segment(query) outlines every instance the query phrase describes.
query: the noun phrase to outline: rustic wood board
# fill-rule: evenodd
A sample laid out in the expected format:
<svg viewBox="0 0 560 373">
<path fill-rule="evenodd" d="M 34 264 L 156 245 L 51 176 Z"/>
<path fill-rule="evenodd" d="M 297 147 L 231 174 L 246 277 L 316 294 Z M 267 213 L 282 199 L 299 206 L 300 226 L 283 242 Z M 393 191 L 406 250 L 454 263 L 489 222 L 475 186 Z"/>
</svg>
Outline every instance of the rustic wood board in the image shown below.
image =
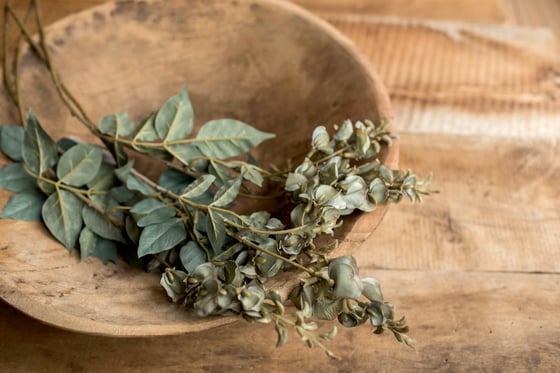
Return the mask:
<svg viewBox="0 0 560 373">
<path fill-rule="evenodd" d="M 358 255 L 364 274 L 374 276 L 384 284 L 384 292 L 409 319 L 420 350 L 416 354 L 395 344 L 391 336 L 373 337 L 367 329 L 342 330 L 332 347 L 346 360 L 332 363 L 305 349 L 294 336 L 284 349 L 272 348 L 273 331 L 264 325 L 248 332 L 242 322 L 197 335 L 139 339 L 113 339 L 66 332 L 41 324 L 0 301 L 0 368 L 5 370 L 96 371 L 107 369 L 126 371 L 142 369 L 174 371 L 342 371 L 557 371 L 560 367 L 559 269 L 560 211 L 556 186 L 560 180 L 558 153 L 558 44 L 554 34 L 559 35 L 558 3 L 552 0 L 524 1 L 520 0 L 439 2 L 434 0 L 413 3 L 381 0 L 363 1 L 296 0 L 303 5 L 325 16 L 353 40 L 380 72 L 391 94 L 397 120 L 401 129 L 401 164 L 421 172 L 435 171 L 434 183 L 443 193 L 420 206 L 402 205 L 391 210 L 375 234 L 376 241 Z M 70 12 L 63 0 L 42 0 L 45 6 L 53 5 L 52 21 Z M 71 3 L 77 8 L 94 4 L 101 0 L 82 0 Z M 481 140 L 480 134 L 490 131 L 490 137 Z M 205 343 L 213 346 L 206 350 L 200 347 Z"/>
<path fill-rule="evenodd" d="M 314 12 L 322 14 L 342 14 L 340 13 L 383 16 L 395 16 L 409 18 L 437 20 L 445 20 L 466 21 L 488 23 L 500 23 L 510 20 L 511 15 L 503 0 L 474 1 L 464 0 L 449 1 L 445 0 L 394 0 L 390 1 L 380 0 L 292 0 L 296 3 Z"/>
<path fill-rule="evenodd" d="M 5 371 L 135 371 L 244 372 L 306 372 L 319 370 L 324 372 L 467 371 L 553 371 L 558 368 L 560 321 L 556 315 L 560 302 L 557 296 L 560 278 L 556 275 L 505 274 L 442 271 L 379 271 L 366 268 L 362 273 L 377 276 L 385 285 L 385 296 L 404 306 L 396 311 L 408 316 L 419 344 L 417 353 L 397 344 L 391 335 L 375 336 L 366 328 L 340 330 L 337 340 L 329 345 L 344 358 L 341 362 L 330 361 L 315 351 L 307 349 L 293 334 L 286 346 L 278 350 L 272 345 L 275 335 L 272 326 L 256 325 L 249 331 L 242 322 L 204 332 L 181 336 L 134 339 L 106 338 L 62 331 L 39 323 L 24 316 L 9 307 L 0 307 L 0 330 L 3 336 L 0 342 L 0 366 Z M 21 329 L 27 330 L 22 344 Z"/>
</svg>

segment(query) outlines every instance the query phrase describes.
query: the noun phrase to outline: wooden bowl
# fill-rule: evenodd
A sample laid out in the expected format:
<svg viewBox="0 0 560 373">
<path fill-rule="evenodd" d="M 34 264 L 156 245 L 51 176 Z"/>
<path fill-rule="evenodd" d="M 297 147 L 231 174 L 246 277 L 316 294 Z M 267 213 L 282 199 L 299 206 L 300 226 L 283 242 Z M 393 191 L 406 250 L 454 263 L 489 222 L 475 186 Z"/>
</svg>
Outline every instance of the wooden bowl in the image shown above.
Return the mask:
<svg viewBox="0 0 560 373">
<path fill-rule="evenodd" d="M 54 61 L 66 84 L 95 120 L 106 114 L 125 111 L 137 120 L 156 109 L 188 83 L 198 126 L 210 119 L 229 117 L 245 121 L 260 129 L 277 134 L 277 138 L 258 149 L 256 155 L 262 164 L 286 164 L 288 154 L 300 159 L 308 144 L 312 130 L 318 124 L 331 125 L 347 118 L 353 119 L 390 120 L 391 116 L 388 96 L 379 78 L 348 40 L 323 21 L 289 3 L 270 0 L 205 0 L 145 1 L 134 0 L 114 3 L 110 2 L 64 19 L 48 27 L 46 34 Z M 123 263 L 104 265 L 92 257 L 80 262 L 77 253 L 70 254 L 54 240 L 40 223 L 0 220 L 0 296 L 15 307 L 37 319 L 70 330 L 112 336 L 145 336 L 177 334 L 202 330 L 236 321 L 236 317 L 199 318 L 169 301 L 159 283 L 159 275 L 144 273 Z M 72 119 L 58 99 L 45 70 L 31 53 L 24 51 L 22 93 L 26 107 L 32 107 L 53 138 L 70 135 L 86 139 L 91 137 L 76 120 Z M 380 222 L 387 209 L 381 206 L 375 212 L 347 218 L 339 237 L 343 240 L 336 255 L 354 253 Z M 0 105 L 3 124 L 16 120 L 15 111 L 3 94 Z M 383 156 L 385 164 L 397 167 L 398 150 L 395 144 Z M 4 205 L 9 197 L 8 192 L 0 192 L 0 205 Z M 1 157 L 0 165 L 8 161 Z"/>
</svg>

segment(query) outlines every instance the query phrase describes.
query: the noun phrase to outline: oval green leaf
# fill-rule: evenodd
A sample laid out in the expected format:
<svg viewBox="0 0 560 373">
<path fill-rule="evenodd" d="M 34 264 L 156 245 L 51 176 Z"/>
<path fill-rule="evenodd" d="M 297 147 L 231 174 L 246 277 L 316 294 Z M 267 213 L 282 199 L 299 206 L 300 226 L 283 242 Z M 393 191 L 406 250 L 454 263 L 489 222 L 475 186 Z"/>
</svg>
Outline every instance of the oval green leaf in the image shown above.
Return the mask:
<svg viewBox="0 0 560 373">
<path fill-rule="evenodd" d="M 206 229 L 208 236 L 210 242 L 214 253 L 214 256 L 222 252 L 223 246 L 226 240 L 226 229 L 224 221 L 222 216 L 211 208 L 208 208 L 208 218 L 206 222 Z"/>
<path fill-rule="evenodd" d="M 71 148 L 61 156 L 57 168 L 57 176 L 60 181 L 65 184 L 78 187 L 82 186 L 94 180 L 98 173 L 102 163 L 103 153 L 99 147 L 90 144 L 82 143 Z"/>
<path fill-rule="evenodd" d="M 180 258 L 182 263 L 186 270 L 190 273 L 196 269 L 200 265 L 207 262 L 206 254 L 202 248 L 194 241 L 190 241 L 180 249 Z"/>
<path fill-rule="evenodd" d="M 181 219 L 173 218 L 158 224 L 150 225 L 143 229 L 139 240 L 138 257 L 142 257 L 151 254 L 157 254 L 172 248 L 188 237 L 184 225 Z"/>
<path fill-rule="evenodd" d="M 27 173 L 24 169 L 22 163 L 13 163 L 7 165 L 0 170 L 0 189 L 4 189 L 9 190 L 15 192 L 19 192 L 31 189 L 35 189 L 37 185 L 36 180 Z"/>
<path fill-rule="evenodd" d="M 119 113 L 105 116 L 100 120 L 99 124 L 99 128 L 102 133 L 115 137 L 128 137 L 133 133 L 135 129 L 135 125 L 133 121 L 127 113 Z"/>
<path fill-rule="evenodd" d="M 45 224 L 53 236 L 59 241 L 71 252 L 75 245 L 82 227 L 82 218 L 81 213 L 83 202 L 76 197 L 70 192 L 63 190 L 57 189 L 55 193 L 51 194 L 44 203 L 42 209 L 42 216 Z"/>
<path fill-rule="evenodd" d="M 27 221 L 39 221 L 41 218 L 41 212 L 43 204 L 45 201 L 44 195 L 35 190 L 29 190 L 14 195 L 10 199 L 0 214 L 0 218 L 6 218 Z"/>
<path fill-rule="evenodd" d="M 171 98 L 164 104 L 155 117 L 155 129 L 158 136 L 166 141 L 171 141 L 184 139 L 186 137 L 192 132 L 194 123 L 194 113 L 187 91 L 187 85 L 176 95 Z"/>
<path fill-rule="evenodd" d="M 104 238 L 121 242 L 126 242 L 122 234 L 121 230 L 111 223 L 105 216 L 98 212 L 94 209 L 86 205 L 82 209 L 82 216 L 85 226 L 98 235 Z"/>
<path fill-rule="evenodd" d="M 210 121 L 203 125 L 197 135 L 195 143 L 199 150 L 206 156 L 221 159 L 232 157 L 245 153 L 266 140 L 276 136 L 273 134 L 263 132 L 240 121 L 231 119 L 219 119 Z"/>
<path fill-rule="evenodd" d="M 231 204 L 235 199 L 239 193 L 239 191 L 242 181 L 242 177 L 238 177 L 234 179 L 227 181 L 216 193 L 214 197 L 214 201 L 212 202 L 212 206 L 222 207 Z"/>
<path fill-rule="evenodd" d="M 79 238 L 81 260 L 89 256 L 93 256 L 99 258 L 105 265 L 109 262 L 117 263 L 117 247 L 115 242 L 102 238 L 86 227 L 82 229 Z"/>
<path fill-rule="evenodd" d="M 56 164 L 58 160 L 58 152 L 56 143 L 54 142 L 42 128 L 33 111 L 31 109 L 28 114 L 27 126 L 24 132 L 22 155 L 22 157 L 26 165 L 34 174 L 41 175 L 48 169 Z"/>
<path fill-rule="evenodd" d="M 189 199 L 194 198 L 200 196 L 207 191 L 214 181 L 215 180 L 215 176 L 207 174 L 201 176 L 188 186 L 183 192 L 181 197 Z"/>
<path fill-rule="evenodd" d="M 23 159 L 22 154 L 24 131 L 23 127 L 14 125 L 2 125 L 0 128 L 0 147 L 3 153 L 13 160 L 16 161 L 20 161 Z"/>
</svg>

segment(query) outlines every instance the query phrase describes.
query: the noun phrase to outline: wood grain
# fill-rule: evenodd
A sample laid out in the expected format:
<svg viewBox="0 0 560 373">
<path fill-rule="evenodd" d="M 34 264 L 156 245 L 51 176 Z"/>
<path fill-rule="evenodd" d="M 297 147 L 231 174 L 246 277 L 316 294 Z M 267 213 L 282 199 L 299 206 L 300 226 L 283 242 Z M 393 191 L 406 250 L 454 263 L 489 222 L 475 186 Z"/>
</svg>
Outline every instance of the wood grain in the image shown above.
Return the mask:
<svg viewBox="0 0 560 373">
<path fill-rule="evenodd" d="M 242 322 L 187 336 L 117 339 L 66 332 L 37 322 L 0 301 L 0 370 L 15 371 L 136 371 L 143 368 L 156 371 L 323 371 L 327 372 L 400 371 L 507 371 L 554 372 L 560 369 L 559 273 L 560 215 L 557 187 L 560 181 L 558 158 L 558 64 L 559 6 L 556 0 L 449 1 L 327 0 L 296 0 L 300 4 L 321 14 L 351 38 L 378 70 L 390 92 L 401 135 L 401 164 L 420 173 L 434 171 L 434 184 L 442 193 L 419 206 L 404 204 L 391 209 L 371 241 L 367 241 L 357 254 L 364 276 L 374 276 L 382 282 L 384 293 L 409 318 L 413 336 L 418 339 L 419 353 L 413 353 L 395 344 L 392 336 L 374 337 L 367 328 L 341 331 L 331 347 L 345 358 L 342 362 L 331 362 L 304 348 L 294 335 L 284 349 L 272 348 L 273 331 L 267 325 L 248 330 Z M 93 5 L 100 0 L 43 0 L 44 7 L 53 6 L 52 20 L 67 15 L 70 10 Z"/>
<path fill-rule="evenodd" d="M 395 16 L 407 18 L 438 20 L 449 20 L 488 23 L 500 23 L 510 20 L 511 15 L 503 0 L 477 1 L 461 0 L 450 1 L 444 0 L 394 0 L 390 1 L 380 0 L 294 0 L 294 2 L 314 12 L 324 15 L 341 14 L 340 13 L 383 16 Z"/>
<path fill-rule="evenodd" d="M 423 172 L 434 171 L 434 186 L 441 190 L 441 194 L 426 200 L 422 206 L 404 204 L 391 209 L 372 238 L 364 243 L 357 256 L 358 262 L 367 262 L 369 255 L 371 264 L 383 268 L 529 272 L 560 272 L 560 263 L 557 259 L 560 239 L 560 205 L 556 186 L 560 178 L 560 166 L 557 142 L 552 140 L 532 141 L 528 140 L 467 137 L 438 134 L 424 134 L 404 133 L 401 138 L 401 165 Z M 373 247 L 371 255 L 367 247 Z"/>
<path fill-rule="evenodd" d="M 555 371 L 558 367 L 560 321 L 556 315 L 560 304 L 557 290 L 560 285 L 560 276 L 550 275 L 469 273 L 448 271 L 377 271 L 368 267 L 362 271 L 362 275 L 375 276 L 383 283 L 385 297 L 402 306 L 397 312 L 409 316 L 413 336 L 418 340 L 418 353 L 397 344 L 391 335 L 375 336 L 367 327 L 340 330 L 336 340 L 328 345 L 344 358 L 339 362 L 329 361 L 315 351 L 308 349 L 292 334 L 287 345 L 279 349 L 273 347 L 274 333 L 272 326 L 255 325 L 250 329 L 242 322 L 205 332 L 186 335 L 139 339 L 99 337 L 63 331 L 40 324 L 7 307 L 0 306 L 0 327 L 3 337 L 0 341 L 0 367 L 9 371 L 136 371 L 243 372 L 250 371 L 283 372 L 299 372 L 319 370 L 326 372 L 464 371 Z M 23 344 L 20 331 L 23 326 L 26 331 Z"/>
</svg>

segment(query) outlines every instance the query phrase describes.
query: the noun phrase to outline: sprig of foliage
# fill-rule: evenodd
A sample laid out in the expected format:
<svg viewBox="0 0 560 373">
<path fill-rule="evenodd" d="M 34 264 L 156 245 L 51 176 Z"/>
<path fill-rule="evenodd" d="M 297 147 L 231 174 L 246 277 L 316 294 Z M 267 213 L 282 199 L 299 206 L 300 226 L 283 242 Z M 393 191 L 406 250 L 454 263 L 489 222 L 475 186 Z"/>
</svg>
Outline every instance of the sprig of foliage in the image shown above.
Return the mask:
<svg viewBox="0 0 560 373">
<path fill-rule="evenodd" d="M 381 164 L 377 158 L 382 148 L 390 145 L 393 137 L 388 124 L 345 120 L 330 136 L 325 126 L 318 126 L 312 133 L 309 152 L 302 162 L 292 169 L 275 173 L 259 167 L 249 153 L 255 147 L 274 136 L 235 119 L 210 120 L 193 137 L 194 113 L 186 86 L 138 125 L 125 113 L 106 115 L 95 125 L 63 84 L 52 66 L 42 31 L 39 44 L 28 37 L 24 22 L 18 19 L 8 1 L 5 10 L 17 21 L 22 33 L 47 67 L 62 98 L 68 108 L 107 148 L 63 138 L 56 143 L 43 128 L 31 109 L 27 114 L 24 127 L 7 125 L 0 127 L 0 149 L 15 162 L 0 169 L 0 188 L 15 192 L 1 213 L 0 217 L 24 220 L 42 220 L 52 235 L 68 250 L 79 249 L 82 257 L 95 256 L 105 262 L 116 261 L 119 251 L 125 259 L 149 271 L 162 272 L 160 283 L 172 301 L 193 309 L 201 316 L 235 313 L 252 322 L 273 323 L 278 334 L 278 346 L 284 345 L 290 327 L 311 347 L 318 346 L 331 357 L 337 358 L 322 342 L 336 336 L 336 326 L 326 333 L 318 333 L 316 323 L 308 319 L 335 320 L 347 328 L 370 322 L 377 334 L 389 329 L 401 343 L 413 346 L 404 317 L 396 321 L 394 306 L 384 300 L 379 283 L 373 278 L 360 279 L 355 259 L 350 256 L 331 258 L 330 253 L 336 246 L 336 240 L 318 247 L 318 237 L 333 234 L 342 223 L 342 217 L 357 211 L 372 212 L 379 204 L 399 202 L 404 195 L 414 202 L 431 193 L 425 187 L 430 178 L 421 180 L 410 171 L 392 170 Z M 235 211 L 235 203 L 244 192 L 262 187 L 265 179 L 278 183 L 292 207 L 288 217 L 257 211 L 247 215 Z M 266 285 L 281 272 L 297 270 L 306 274 L 288 297 L 298 310 L 292 315 L 286 314 L 284 301 L 276 290 Z M 135 168 L 125 148 L 157 158 L 168 165 L 157 181 L 151 180 Z M 10 94 L 19 111 L 24 112 L 16 92 L 18 75 L 14 73 L 16 82 Z"/>
</svg>

